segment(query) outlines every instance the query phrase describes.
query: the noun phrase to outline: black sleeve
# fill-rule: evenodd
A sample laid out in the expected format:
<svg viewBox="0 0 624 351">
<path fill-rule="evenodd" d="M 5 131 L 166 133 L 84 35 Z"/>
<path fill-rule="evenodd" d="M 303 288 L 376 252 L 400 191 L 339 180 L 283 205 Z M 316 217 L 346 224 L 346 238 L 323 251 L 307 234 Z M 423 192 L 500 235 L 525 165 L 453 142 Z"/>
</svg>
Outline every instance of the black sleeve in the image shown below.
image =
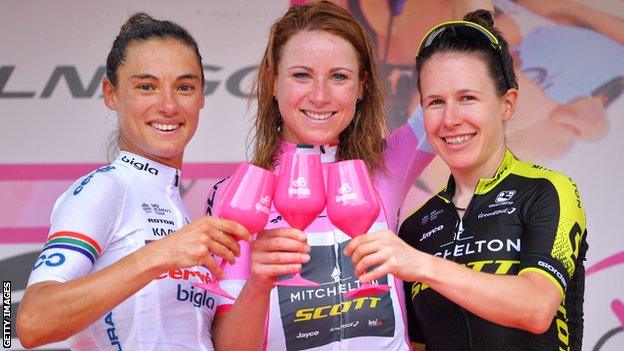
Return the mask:
<svg viewBox="0 0 624 351">
<path fill-rule="evenodd" d="M 424 336 L 421 327 L 417 318 L 416 317 L 414 309 L 412 302 L 412 293 L 411 293 L 413 282 L 403 282 L 403 286 L 405 295 L 405 299 L 407 320 L 406 327 L 408 330 L 409 337 L 411 342 L 425 345 L 424 344 Z"/>
<path fill-rule="evenodd" d="M 533 196 L 524 211 L 526 231 L 524 235 L 520 270 L 519 274 L 529 271 L 541 273 L 555 284 L 563 296 L 574 273 L 586 231 L 585 230 L 585 216 L 575 184 L 567 177 L 561 175 L 552 179 L 545 179 L 536 189 Z"/>
</svg>

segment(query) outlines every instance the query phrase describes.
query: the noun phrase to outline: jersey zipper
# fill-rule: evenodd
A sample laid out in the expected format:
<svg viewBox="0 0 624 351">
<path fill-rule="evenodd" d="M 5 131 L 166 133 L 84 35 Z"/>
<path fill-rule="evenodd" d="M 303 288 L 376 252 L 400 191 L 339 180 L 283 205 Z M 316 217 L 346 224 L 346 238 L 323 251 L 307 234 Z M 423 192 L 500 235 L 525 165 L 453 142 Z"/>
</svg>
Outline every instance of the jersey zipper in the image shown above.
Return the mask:
<svg viewBox="0 0 624 351">
<path fill-rule="evenodd" d="M 463 233 L 463 218 L 467 215 L 471 208 L 473 201 L 472 197 L 470 201 L 466 208 L 462 217 L 460 217 L 456 209 L 456 208 L 452 202 L 449 203 L 449 207 L 454 214 L 456 221 L 453 240 L 453 246 L 452 253 L 451 257 L 453 262 L 457 263 L 454 255 L 456 246 L 458 242 L 460 235 L 460 229 Z M 467 342 L 467 350 L 470 351 L 472 350 L 472 336 L 470 324 L 467 314 L 466 310 L 458 304 L 457 305 L 461 312 L 462 316 L 464 320 L 466 331 L 468 339 Z"/>
</svg>

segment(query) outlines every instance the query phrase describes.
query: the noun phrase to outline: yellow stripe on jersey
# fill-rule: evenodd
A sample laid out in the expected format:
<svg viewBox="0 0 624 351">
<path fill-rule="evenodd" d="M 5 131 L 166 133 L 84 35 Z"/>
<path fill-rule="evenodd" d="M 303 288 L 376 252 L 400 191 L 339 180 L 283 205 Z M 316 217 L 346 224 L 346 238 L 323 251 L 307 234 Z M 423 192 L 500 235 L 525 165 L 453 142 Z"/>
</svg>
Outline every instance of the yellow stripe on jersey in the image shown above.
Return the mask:
<svg viewBox="0 0 624 351">
<path fill-rule="evenodd" d="M 560 282 L 552 276 L 552 275 L 541 269 L 533 267 L 529 267 L 522 269 L 518 274 L 518 275 L 522 275 L 524 273 L 530 272 L 534 272 L 539 274 L 545 277 L 550 281 L 553 282 L 559 291 L 562 297 L 562 299 L 565 295 L 565 294 L 564 290 Z"/>
<path fill-rule="evenodd" d="M 578 257 L 582 238 L 585 234 L 586 224 L 585 214 L 581 202 L 577 186 L 570 178 L 562 174 L 543 167 L 537 166 L 522 162 L 517 162 L 517 166 L 513 172 L 519 175 L 530 178 L 541 178 L 550 181 L 555 187 L 559 202 L 559 217 L 557 227 L 557 231 L 551 253 L 552 257 L 556 259 L 563 264 L 570 277 L 574 274 L 576 258 Z"/>
</svg>

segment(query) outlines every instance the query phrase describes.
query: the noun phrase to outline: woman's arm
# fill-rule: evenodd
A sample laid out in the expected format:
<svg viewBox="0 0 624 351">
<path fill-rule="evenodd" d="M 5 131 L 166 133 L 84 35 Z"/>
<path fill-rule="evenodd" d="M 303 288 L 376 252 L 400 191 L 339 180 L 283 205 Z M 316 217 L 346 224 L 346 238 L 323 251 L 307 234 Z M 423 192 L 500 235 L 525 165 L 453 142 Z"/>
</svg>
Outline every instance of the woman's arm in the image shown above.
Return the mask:
<svg viewBox="0 0 624 351">
<path fill-rule="evenodd" d="M 212 271 L 221 274 L 210 253 L 216 254 L 233 263 L 235 255 L 239 254 L 238 239 L 250 240 L 249 233 L 240 225 L 234 222 L 206 216 L 186 226 L 164 239 L 152 242 L 108 267 L 85 277 L 65 282 L 45 281 L 34 284 L 28 287 L 21 302 L 17 317 L 17 332 L 23 346 L 29 348 L 65 339 L 87 327 L 107 312 L 149 283 L 159 275 L 171 269 L 204 265 Z"/>
<path fill-rule="evenodd" d="M 269 307 L 270 292 L 277 277 L 299 271 L 302 265 L 310 259 L 310 248 L 306 243 L 306 235 L 297 229 L 289 228 L 279 228 L 262 231 L 252 244 L 251 251 L 250 276 L 230 311 L 218 314 L 213 325 L 213 339 L 216 350 L 261 350 L 264 341 L 265 331 L 265 322 Z"/>
<path fill-rule="evenodd" d="M 529 272 L 516 276 L 495 275 L 476 271 L 453 262 L 421 252 L 411 247 L 390 231 L 383 231 L 357 237 L 345 248 L 345 254 L 351 255 L 361 282 L 374 280 L 391 273 L 405 281 L 417 281 L 427 285 L 450 300 L 482 318 L 501 325 L 521 329 L 539 334 L 547 330 L 561 301 L 562 297 L 557 287 L 545 277 L 537 273 Z M 379 266 L 366 273 L 366 269 L 375 265 Z"/>
<path fill-rule="evenodd" d="M 492 0 L 452 0 L 452 14 L 453 20 L 462 20 L 465 15 L 470 12 L 480 9 L 484 9 L 489 11 L 494 12 L 494 6 Z"/>
<path fill-rule="evenodd" d="M 519 0 L 518 3 L 531 11 L 555 21 L 573 25 L 582 26 L 599 32 L 623 45 L 624 43 L 624 19 L 612 15 L 601 11 L 576 1 L 564 0 L 551 0 L 547 1 L 535 0 Z"/>
</svg>

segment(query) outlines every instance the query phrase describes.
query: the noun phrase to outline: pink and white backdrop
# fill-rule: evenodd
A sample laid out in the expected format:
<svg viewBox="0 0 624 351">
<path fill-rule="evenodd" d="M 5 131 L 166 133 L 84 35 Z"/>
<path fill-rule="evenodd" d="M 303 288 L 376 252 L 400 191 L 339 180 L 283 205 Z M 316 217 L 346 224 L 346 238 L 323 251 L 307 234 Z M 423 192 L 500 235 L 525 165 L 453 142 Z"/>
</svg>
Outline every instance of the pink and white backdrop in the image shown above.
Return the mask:
<svg viewBox="0 0 624 351">
<path fill-rule="evenodd" d="M 197 133 L 186 152 L 183 173 L 184 200 L 194 218 L 201 215 L 206 195 L 214 182 L 232 172 L 237 163 L 246 158 L 253 105 L 247 106 L 249 82 L 265 45 L 268 27 L 288 6 L 288 1 L 188 1 L 184 2 L 152 1 L 26 1 L 2 1 L 0 12 L 0 272 L 2 280 L 12 282 L 12 322 L 19 305 L 31 267 L 46 237 L 51 209 L 56 198 L 77 178 L 106 162 L 105 142 L 115 123 L 115 114 L 104 107 L 100 94 L 100 85 L 106 56 L 119 27 L 131 13 L 144 10 L 158 18 L 168 18 L 186 27 L 198 40 L 203 57 L 206 77 L 206 103 Z M 590 141 L 577 140 L 557 156 L 548 158 L 547 165 L 566 173 L 578 183 L 587 212 L 590 250 L 587 259 L 584 350 L 622 350 L 624 346 L 624 233 L 621 229 L 624 163 L 621 155 L 624 150 L 624 98 L 619 97 L 606 110 L 607 131 Z M 590 4 L 620 18 L 624 18 L 624 2 L 603 0 Z M 412 207 L 423 199 L 415 189 L 407 207 Z M 66 349 L 67 345 L 61 342 L 40 349 Z M 12 349 L 22 349 L 13 329 Z M 616 78 L 622 75 L 622 68 L 613 72 L 601 72 Z M 616 56 L 612 60 L 622 67 L 624 55 Z M 578 52 L 587 52 L 586 48 L 578 46 Z M 602 53 L 593 52 L 586 60 Z"/>
</svg>

